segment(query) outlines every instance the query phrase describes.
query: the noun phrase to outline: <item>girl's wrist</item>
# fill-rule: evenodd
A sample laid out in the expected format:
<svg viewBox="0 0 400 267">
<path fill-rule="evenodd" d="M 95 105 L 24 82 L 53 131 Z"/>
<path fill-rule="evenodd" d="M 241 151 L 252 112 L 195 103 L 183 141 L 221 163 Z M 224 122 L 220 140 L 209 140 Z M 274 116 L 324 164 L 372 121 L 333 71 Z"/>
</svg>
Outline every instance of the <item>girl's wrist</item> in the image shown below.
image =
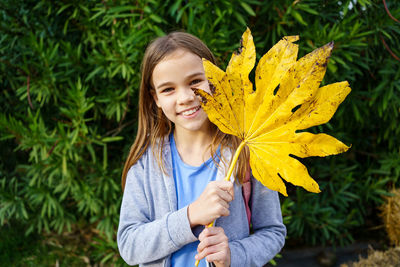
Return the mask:
<svg viewBox="0 0 400 267">
<path fill-rule="evenodd" d="M 189 204 L 189 205 L 187 209 L 187 213 L 190 226 L 192 228 L 198 225 L 198 223 L 196 223 L 196 221 L 194 217 L 195 217 L 194 215 L 195 213 L 193 211 L 193 203 Z"/>
</svg>

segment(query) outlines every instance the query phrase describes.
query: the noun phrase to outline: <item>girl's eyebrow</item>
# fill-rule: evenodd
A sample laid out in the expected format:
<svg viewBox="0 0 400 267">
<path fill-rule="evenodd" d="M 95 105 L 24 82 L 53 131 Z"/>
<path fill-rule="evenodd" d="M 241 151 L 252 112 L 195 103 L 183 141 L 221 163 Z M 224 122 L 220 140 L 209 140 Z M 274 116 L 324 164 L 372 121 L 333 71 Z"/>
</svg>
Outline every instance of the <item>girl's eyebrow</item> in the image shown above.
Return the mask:
<svg viewBox="0 0 400 267">
<path fill-rule="evenodd" d="M 200 75 L 204 75 L 204 72 L 197 72 L 192 74 L 191 74 L 186 77 L 188 79 L 189 79 L 196 76 Z"/>
<path fill-rule="evenodd" d="M 204 72 L 197 72 L 192 74 L 191 74 L 186 77 L 186 79 L 189 79 L 196 76 L 203 75 L 204 75 Z M 163 83 L 158 86 L 157 85 L 157 89 L 161 88 L 161 87 L 173 84 L 172 82 L 168 81 Z"/>
<path fill-rule="evenodd" d="M 155 89 L 158 89 L 167 85 L 173 84 L 170 82 L 165 82 L 163 83 L 156 87 L 158 88 Z"/>
</svg>

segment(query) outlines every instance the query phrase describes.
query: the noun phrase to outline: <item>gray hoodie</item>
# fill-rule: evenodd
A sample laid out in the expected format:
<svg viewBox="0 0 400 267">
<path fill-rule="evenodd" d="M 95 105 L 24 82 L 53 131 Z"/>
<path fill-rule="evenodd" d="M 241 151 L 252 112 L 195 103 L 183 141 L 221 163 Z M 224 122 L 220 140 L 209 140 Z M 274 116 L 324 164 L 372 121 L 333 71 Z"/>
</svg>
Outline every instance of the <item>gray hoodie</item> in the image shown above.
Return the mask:
<svg viewBox="0 0 400 267">
<path fill-rule="evenodd" d="M 188 243 L 196 241 L 199 233 L 190 227 L 187 212 L 187 207 L 177 210 L 177 202 L 175 186 L 171 168 L 171 155 L 169 141 L 166 137 L 163 149 L 163 158 L 167 175 L 162 172 L 150 148 L 148 148 L 138 162 L 129 169 L 128 173 L 120 213 L 120 218 L 117 239 L 119 250 L 122 257 L 129 265 L 150 266 L 170 266 L 170 255 Z M 282 221 L 281 209 L 277 192 L 268 189 L 251 176 L 252 189 L 251 194 L 251 222 L 254 233 L 250 235 L 241 185 L 237 183 L 234 184 L 234 199 L 230 204 L 230 215 L 216 220 L 215 226 L 222 227 L 229 240 L 232 267 L 255 266 L 263 266 L 279 252 L 284 245 L 286 229 Z M 215 180 L 224 180 L 225 169 L 221 163 Z M 225 159 L 230 159 L 231 153 L 225 149 L 224 154 Z"/>
</svg>

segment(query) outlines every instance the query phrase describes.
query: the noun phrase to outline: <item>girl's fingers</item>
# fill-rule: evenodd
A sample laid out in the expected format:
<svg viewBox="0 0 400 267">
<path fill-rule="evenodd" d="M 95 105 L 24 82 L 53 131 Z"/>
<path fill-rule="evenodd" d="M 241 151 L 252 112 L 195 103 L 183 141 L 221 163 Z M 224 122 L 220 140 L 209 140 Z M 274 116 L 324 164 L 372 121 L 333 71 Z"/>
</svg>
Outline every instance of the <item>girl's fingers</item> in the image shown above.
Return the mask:
<svg viewBox="0 0 400 267">
<path fill-rule="evenodd" d="M 229 205 L 226 201 L 222 200 L 218 200 L 220 201 L 218 202 L 223 208 L 228 209 L 229 209 Z"/>
<path fill-rule="evenodd" d="M 234 192 L 233 183 L 229 181 L 218 181 L 216 182 L 215 182 L 219 188 L 223 190 L 224 191 L 225 191 L 231 195 L 231 196 L 233 200 L 234 194 Z"/>
<path fill-rule="evenodd" d="M 222 235 L 216 235 L 214 236 L 210 236 L 204 239 L 200 243 L 198 246 L 197 250 L 199 253 L 203 251 L 206 247 L 209 247 L 220 243 L 227 242 L 228 240 L 227 238 Z"/>
<path fill-rule="evenodd" d="M 233 200 L 233 196 L 231 194 L 224 190 L 220 190 L 216 193 L 218 193 L 218 196 L 226 202 L 231 202 Z"/>
<path fill-rule="evenodd" d="M 228 244 L 221 243 L 216 245 L 208 247 L 207 247 L 202 251 L 195 256 L 196 260 L 200 260 L 204 258 L 206 258 L 208 262 L 219 261 L 223 262 L 228 261 L 228 256 L 230 259 L 230 255 L 229 248 Z"/>
<path fill-rule="evenodd" d="M 223 228 L 219 227 L 210 227 L 204 229 L 199 236 L 200 243 L 198 247 L 198 253 L 196 256 L 196 260 L 200 260 L 205 258 L 210 262 L 220 262 L 224 264 L 229 266 L 230 262 L 230 252 L 228 239 L 224 232 Z"/>
<path fill-rule="evenodd" d="M 226 261 L 226 253 L 223 251 L 218 251 L 218 252 L 210 254 L 206 256 L 206 260 L 209 262 L 221 261 L 222 262 Z"/>
<path fill-rule="evenodd" d="M 201 252 L 196 255 L 196 260 L 200 260 L 204 258 L 205 257 L 210 256 L 208 255 L 213 254 L 218 252 L 222 249 L 220 247 L 219 249 L 219 244 L 217 245 L 207 247 L 201 251 Z"/>
<path fill-rule="evenodd" d="M 204 238 L 211 236 L 216 235 L 220 233 L 224 234 L 225 235 L 224 231 L 222 227 L 206 227 L 208 228 L 204 228 L 204 230 L 200 233 L 199 238 L 199 240 L 200 242 L 204 240 Z"/>
<path fill-rule="evenodd" d="M 222 216 L 228 216 L 230 215 L 229 206 L 227 207 L 229 208 L 223 207 L 222 204 L 219 210 L 219 214 Z"/>
<path fill-rule="evenodd" d="M 206 188 L 199 197 L 199 198 L 189 205 L 188 210 L 188 216 L 191 228 L 197 225 L 206 225 L 210 223 L 216 219 L 222 216 L 227 216 L 230 214 L 229 207 L 229 202 L 233 200 L 234 196 L 233 191 L 233 183 L 226 181 L 213 181 L 208 184 Z"/>
<path fill-rule="evenodd" d="M 209 237 L 207 236 L 215 235 L 218 231 L 217 227 L 208 227 L 204 228 L 201 232 L 199 236 L 199 240 L 200 242 L 204 240 L 204 238 Z"/>
</svg>

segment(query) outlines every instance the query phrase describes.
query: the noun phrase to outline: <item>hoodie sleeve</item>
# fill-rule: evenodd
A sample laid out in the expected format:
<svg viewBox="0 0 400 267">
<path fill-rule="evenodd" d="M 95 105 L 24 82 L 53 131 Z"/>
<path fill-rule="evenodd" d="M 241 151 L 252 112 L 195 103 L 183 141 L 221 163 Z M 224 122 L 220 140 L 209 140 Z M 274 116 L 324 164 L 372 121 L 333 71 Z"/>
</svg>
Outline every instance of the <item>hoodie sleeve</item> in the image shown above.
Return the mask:
<svg viewBox="0 0 400 267">
<path fill-rule="evenodd" d="M 252 228 L 254 232 L 252 235 L 243 239 L 229 242 L 229 246 L 231 251 L 231 267 L 248 266 L 263 266 L 273 258 L 282 248 L 285 242 L 286 228 L 282 221 L 282 217 L 280 203 L 278 193 L 265 187 L 258 181 L 252 177 L 251 218 Z"/>
<path fill-rule="evenodd" d="M 119 226 L 117 236 L 117 242 L 121 257 L 130 265 L 142 263 L 148 263 L 160 260 L 181 248 L 183 246 L 198 239 L 192 233 L 187 215 L 187 206 L 181 209 L 176 211 L 166 213 L 162 218 L 152 220 L 149 210 L 152 202 L 148 201 L 144 184 L 144 177 L 145 173 L 143 169 L 140 165 L 136 164 L 128 172 L 121 206 Z"/>
</svg>

